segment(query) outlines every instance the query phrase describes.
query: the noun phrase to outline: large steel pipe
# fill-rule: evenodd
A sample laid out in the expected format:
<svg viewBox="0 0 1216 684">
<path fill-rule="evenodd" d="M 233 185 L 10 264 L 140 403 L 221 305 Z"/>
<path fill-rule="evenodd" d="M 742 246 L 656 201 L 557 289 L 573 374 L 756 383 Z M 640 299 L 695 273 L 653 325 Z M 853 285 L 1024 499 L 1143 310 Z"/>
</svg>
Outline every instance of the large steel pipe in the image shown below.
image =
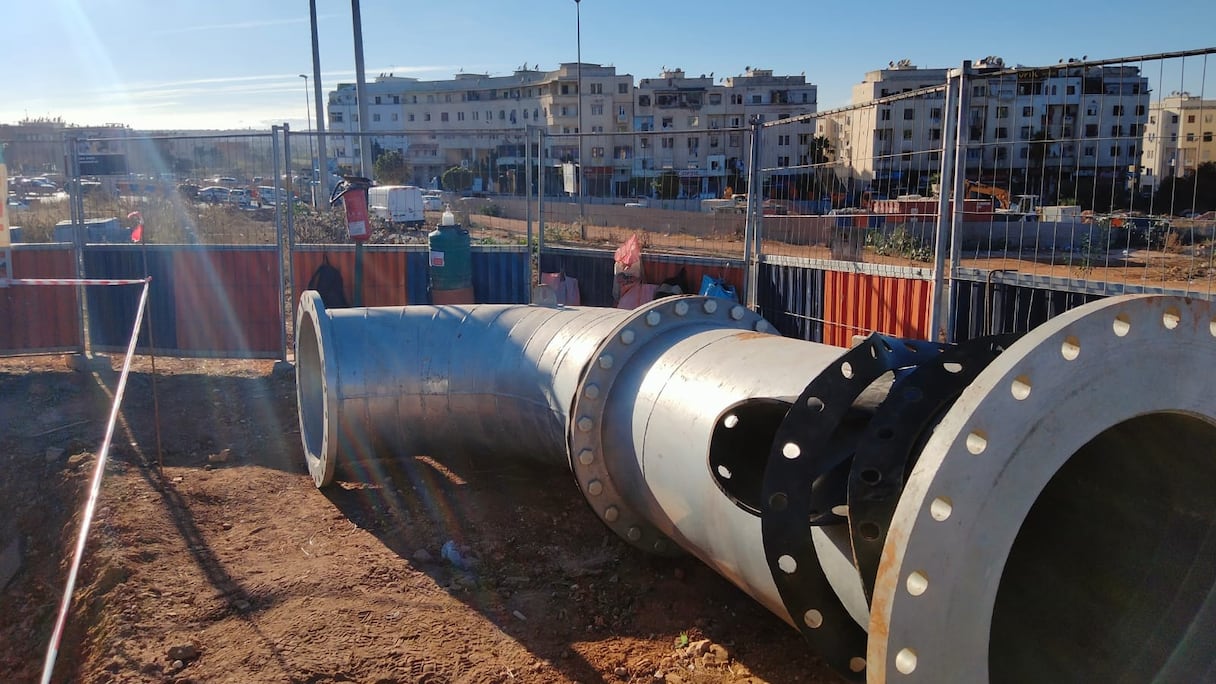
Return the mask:
<svg viewBox="0 0 1216 684">
<path fill-rule="evenodd" d="M 512 441 L 517 454 L 567 462 L 594 512 L 627 542 L 653 553 L 685 549 L 801 631 L 823 658 L 847 677 L 872 681 L 1201 681 L 1216 675 L 1216 496 L 1216 400 L 1209 388 L 1216 362 L 1216 312 L 1209 303 L 1164 297 L 1112 298 L 1058 316 L 1020 339 L 1000 338 L 954 347 L 873 337 L 849 351 L 772 336 L 766 323 L 742 307 L 698 297 L 668 298 L 631 312 L 535 307 L 417 307 L 329 311 L 306 294 L 297 328 L 297 361 L 302 438 L 317 484 L 328 482 L 335 460 L 378 454 L 504 454 Z"/>
</svg>

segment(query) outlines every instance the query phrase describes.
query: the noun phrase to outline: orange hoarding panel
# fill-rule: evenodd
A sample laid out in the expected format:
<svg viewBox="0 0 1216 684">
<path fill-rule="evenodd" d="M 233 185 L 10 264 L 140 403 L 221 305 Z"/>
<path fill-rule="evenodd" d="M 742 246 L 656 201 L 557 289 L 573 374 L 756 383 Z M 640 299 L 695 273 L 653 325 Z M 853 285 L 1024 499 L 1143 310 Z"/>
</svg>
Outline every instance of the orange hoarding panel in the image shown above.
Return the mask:
<svg viewBox="0 0 1216 684">
<path fill-rule="evenodd" d="M 853 335 L 866 335 L 872 332 L 903 338 L 928 339 L 928 315 L 932 285 L 929 281 L 833 271 L 827 271 L 824 275 L 824 343 L 844 347 L 850 346 Z"/>
<path fill-rule="evenodd" d="M 19 285 L 0 288 L 0 351 L 27 352 L 76 349 L 83 347 L 79 336 L 77 287 L 69 286 Z M 76 278 L 75 261 L 71 248 L 29 248 L 16 245 L 13 249 L 12 277 L 22 279 L 51 278 Z"/>
<path fill-rule="evenodd" d="M 409 303 L 407 287 L 407 252 L 398 250 L 390 251 L 365 250 L 363 257 L 363 306 L 403 306 Z M 313 250 L 298 250 L 294 252 L 292 277 L 294 302 L 293 309 L 298 304 L 299 296 L 306 288 L 313 274 L 325 259 L 341 272 L 347 301 L 353 304 L 354 266 L 354 251 L 349 249 L 331 251 Z"/>
<path fill-rule="evenodd" d="M 280 313 L 276 304 L 278 300 L 276 252 L 271 250 L 216 249 L 212 250 L 184 250 L 173 254 L 173 275 L 175 282 L 189 285 L 174 287 L 175 298 L 177 347 L 183 351 L 230 352 L 274 352 L 280 347 Z"/>
</svg>

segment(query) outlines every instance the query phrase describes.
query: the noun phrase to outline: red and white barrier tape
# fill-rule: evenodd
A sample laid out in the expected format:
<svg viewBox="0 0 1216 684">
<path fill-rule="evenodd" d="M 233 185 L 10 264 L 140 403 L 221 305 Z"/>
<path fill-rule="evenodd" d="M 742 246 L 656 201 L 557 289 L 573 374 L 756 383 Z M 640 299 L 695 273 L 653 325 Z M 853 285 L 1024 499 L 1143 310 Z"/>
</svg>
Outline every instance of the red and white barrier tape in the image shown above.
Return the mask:
<svg viewBox="0 0 1216 684">
<path fill-rule="evenodd" d="M 23 279 L 0 279 L 0 285 L 64 285 L 68 286 L 83 285 L 102 285 L 106 286 L 123 285 L 134 285 L 143 284 L 150 281 L 150 278 L 132 279 L 83 279 L 61 278 L 27 278 Z"/>
</svg>

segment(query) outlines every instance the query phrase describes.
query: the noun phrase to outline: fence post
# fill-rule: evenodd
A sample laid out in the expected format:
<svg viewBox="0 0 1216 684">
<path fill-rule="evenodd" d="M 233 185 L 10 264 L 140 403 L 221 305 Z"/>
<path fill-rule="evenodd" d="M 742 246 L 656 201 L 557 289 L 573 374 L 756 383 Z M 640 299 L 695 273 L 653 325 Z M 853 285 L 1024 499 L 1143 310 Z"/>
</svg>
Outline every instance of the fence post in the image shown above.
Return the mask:
<svg viewBox="0 0 1216 684">
<path fill-rule="evenodd" d="M 85 279 L 85 269 L 83 252 L 85 241 L 85 223 L 83 203 L 83 188 L 81 180 L 79 152 L 79 138 L 74 136 L 67 139 L 68 149 L 68 171 L 71 189 L 69 196 L 70 212 L 72 231 L 73 259 L 75 267 L 75 278 Z M 85 285 L 76 285 L 77 300 L 76 308 L 77 326 L 80 343 L 79 353 L 87 357 L 91 356 L 91 347 L 86 322 L 88 315 L 87 293 Z"/>
<path fill-rule="evenodd" d="M 284 254 L 283 245 L 283 217 L 279 177 L 280 151 L 280 144 L 279 137 L 282 127 L 274 125 L 271 130 L 272 154 L 272 167 L 275 177 L 273 181 L 275 196 L 275 220 L 276 252 L 278 271 L 278 307 L 280 318 L 280 338 L 281 360 L 285 361 L 288 357 L 287 320 L 290 312 L 294 313 L 294 308 L 291 303 L 291 298 L 285 278 L 284 260 L 288 255 Z"/>
<path fill-rule="evenodd" d="M 959 93 L 962 71 L 954 70 L 947 77 L 946 99 L 943 109 L 945 116 L 940 166 L 934 256 L 934 267 L 929 316 L 929 329 L 935 341 L 943 341 L 948 339 L 949 320 L 946 315 L 947 308 L 954 298 L 946 289 L 944 272 L 950 247 L 950 233 L 952 222 L 951 201 L 953 189 L 956 185 L 955 179 L 954 146 L 957 142 L 955 137 L 960 129 L 953 105 Z"/>
<path fill-rule="evenodd" d="M 538 182 L 537 219 L 538 223 L 537 236 L 537 251 L 538 271 L 543 270 L 540 263 L 544 247 L 544 231 L 545 227 L 544 214 L 545 181 L 546 171 L 544 162 L 545 158 L 546 130 L 540 127 L 539 132 L 538 167 L 539 178 Z"/>
<path fill-rule="evenodd" d="M 955 164 L 951 194 L 954 199 L 950 231 L 949 279 L 950 285 L 946 292 L 946 342 L 955 342 L 955 325 L 957 318 L 957 298 L 954 294 L 956 277 L 959 267 L 958 261 L 961 256 L 961 236 L 964 220 L 965 179 L 966 173 L 968 140 L 970 133 L 964 126 L 965 118 L 969 110 L 968 79 L 971 73 L 972 62 L 966 59 L 958 72 L 956 127 Z"/>
<path fill-rule="evenodd" d="M 747 210 L 745 222 L 744 251 L 745 274 L 744 293 L 744 303 L 750 309 L 755 310 L 757 306 L 758 271 L 760 257 L 763 192 L 761 164 L 762 129 L 762 117 L 756 116 L 749 121 L 751 132 L 751 145 L 749 156 L 747 195 Z"/>
</svg>

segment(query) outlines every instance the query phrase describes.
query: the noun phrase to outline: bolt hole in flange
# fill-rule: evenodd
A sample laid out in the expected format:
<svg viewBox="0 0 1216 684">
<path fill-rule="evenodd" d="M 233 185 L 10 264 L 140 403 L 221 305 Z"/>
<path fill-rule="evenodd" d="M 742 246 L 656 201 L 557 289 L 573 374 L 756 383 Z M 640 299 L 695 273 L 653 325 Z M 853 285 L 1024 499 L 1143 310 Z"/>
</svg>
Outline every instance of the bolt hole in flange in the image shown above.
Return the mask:
<svg viewBox="0 0 1216 684">
<path fill-rule="evenodd" d="M 1018 533 L 1003 569 L 993 610 L 989 643 L 989 679 L 994 682 L 1207 681 L 1216 667 L 1216 653 L 1211 646 L 1211 625 L 1216 623 L 1216 601 L 1211 600 L 1216 581 L 1216 499 L 1210 492 L 1216 477 L 1216 425 L 1186 414 L 1158 413 L 1136 417 L 1106 429 L 1069 458 L 1037 496 Z M 949 512 L 935 501 L 935 519 Z"/>
<path fill-rule="evenodd" d="M 767 465 L 769 450 L 775 434 L 790 406 L 788 402 L 763 398 L 750 400 L 731 407 L 723 413 L 716 423 L 710 443 L 709 464 L 712 477 L 717 485 L 737 506 L 757 516 L 761 507 L 764 472 Z"/>
</svg>

